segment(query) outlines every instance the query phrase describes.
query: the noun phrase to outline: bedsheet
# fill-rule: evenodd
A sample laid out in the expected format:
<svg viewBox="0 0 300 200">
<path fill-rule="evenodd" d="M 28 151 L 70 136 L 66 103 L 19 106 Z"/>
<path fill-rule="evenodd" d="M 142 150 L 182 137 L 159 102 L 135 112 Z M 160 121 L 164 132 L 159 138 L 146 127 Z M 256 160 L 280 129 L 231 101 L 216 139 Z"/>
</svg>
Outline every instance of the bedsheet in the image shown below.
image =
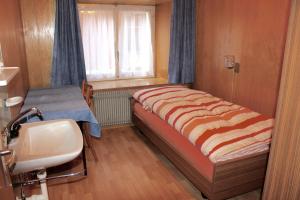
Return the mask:
<svg viewBox="0 0 300 200">
<path fill-rule="evenodd" d="M 272 128 L 275 121 L 271 118 L 253 111 L 249 109 L 226 101 L 220 98 L 215 97 L 208 93 L 202 91 L 194 90 L 179 86 L 165 86 L 161 87 L 139 90 L 132 96 L 143 105 L 144 109 L 155 114 L 175 129 L 214 163 L 232 159 L 268 150 L 270 145 Z"/>
</svg>

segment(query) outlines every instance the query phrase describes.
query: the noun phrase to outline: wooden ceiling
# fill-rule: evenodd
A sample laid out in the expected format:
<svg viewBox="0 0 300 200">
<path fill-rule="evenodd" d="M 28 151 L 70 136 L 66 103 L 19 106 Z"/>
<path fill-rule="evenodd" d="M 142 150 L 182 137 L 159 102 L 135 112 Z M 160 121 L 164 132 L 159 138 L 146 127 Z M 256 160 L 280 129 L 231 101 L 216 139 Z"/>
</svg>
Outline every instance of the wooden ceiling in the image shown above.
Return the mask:
<svg viewBox="0 0 300 200">
<path fill-rule="evenodd" d="M 117 4 L 134 5 L 154 5 L 169 2 L 173 0 L 77 0 L 79 4 L 80 3 L 92 3 L 109 4 Z"/>
</svg>

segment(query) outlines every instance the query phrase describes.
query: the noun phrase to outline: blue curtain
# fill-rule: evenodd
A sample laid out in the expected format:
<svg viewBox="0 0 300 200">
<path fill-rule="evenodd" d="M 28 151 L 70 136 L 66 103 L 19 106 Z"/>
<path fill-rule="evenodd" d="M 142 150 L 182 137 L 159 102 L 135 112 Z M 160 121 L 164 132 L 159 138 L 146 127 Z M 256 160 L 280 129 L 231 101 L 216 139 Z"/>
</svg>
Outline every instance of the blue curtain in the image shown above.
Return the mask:
<svg viewBox="0 0 300 200">
<path fill-rule="evenodd" d="M 169 83 L 191 83 L 194 81 L 195 69 L 195 42 L 196 32 L 195 28 L 196 24 L 195 19 L 196 0 L 173 0 L 172 16 L 171 23 L 171 36 L 170 45 L 169 68 Z"/>
<path fill-rule="evenodd" d="M 76 0 L 56 0 L 56 8 L 55 31 L 54 39 L 53 56 L 52 64 L 51 85 L 53 87 L 60 87 L 66 85 L 81 85 L 82 80 L 86 79 L 85 65 L 81 35 L 79 19 Z"/>
</svg>

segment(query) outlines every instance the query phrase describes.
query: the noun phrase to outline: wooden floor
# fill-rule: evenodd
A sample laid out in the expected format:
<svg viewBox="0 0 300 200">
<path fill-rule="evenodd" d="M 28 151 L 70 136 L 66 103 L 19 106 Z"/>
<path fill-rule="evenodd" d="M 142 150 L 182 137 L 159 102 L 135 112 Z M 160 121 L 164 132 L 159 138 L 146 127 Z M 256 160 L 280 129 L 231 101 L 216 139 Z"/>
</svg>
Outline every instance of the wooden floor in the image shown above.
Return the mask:
<svg viewBox="0 0 300 200">
<path fill-rule="evenodd" d="M 73 180 L 69 183 L 64 183 L 67 181 L 48 181 L 48 187 L 50 200 L 149 200 L 202 200 L 201 193 L 196 189 L 193 186 L 165 157 L 161 155 L 159 151 L 133 127 L 122 127 L 118 128 L 104 129 L 102 138 L 93 140 L 99 160 L 98 163 L 94 162 L 89 150 L 87 150 L 88 168 L 89 173 L 87 178 Z M 260 199 L 260 191 L 256 191 L 237 197 L 231 199 L 233 200 L 256 200 Z M 72 170 L 77 170 L 81 165 L 78 159 L 77 161 L 73 162 Z"/>
</svg>

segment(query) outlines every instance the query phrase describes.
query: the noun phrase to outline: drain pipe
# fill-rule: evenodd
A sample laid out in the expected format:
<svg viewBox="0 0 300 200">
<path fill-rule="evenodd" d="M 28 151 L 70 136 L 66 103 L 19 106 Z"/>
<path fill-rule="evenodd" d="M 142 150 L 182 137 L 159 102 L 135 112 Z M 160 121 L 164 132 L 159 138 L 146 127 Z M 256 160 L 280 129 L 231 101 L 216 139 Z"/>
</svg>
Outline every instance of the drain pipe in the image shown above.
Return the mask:
<svg viewBox="0 0 300 200">
<path fill-rule="evenodd" d="M 46 170 L 42 170 L 38 172 L 37 176 L 40 181 L 40 183 L 42 194 L 40 195 L 42 195 L 44 200 L 48 200 L 49 199 L 48 197 L 48 193 L 46 181 L 47 174 Z"/>
</svg>

